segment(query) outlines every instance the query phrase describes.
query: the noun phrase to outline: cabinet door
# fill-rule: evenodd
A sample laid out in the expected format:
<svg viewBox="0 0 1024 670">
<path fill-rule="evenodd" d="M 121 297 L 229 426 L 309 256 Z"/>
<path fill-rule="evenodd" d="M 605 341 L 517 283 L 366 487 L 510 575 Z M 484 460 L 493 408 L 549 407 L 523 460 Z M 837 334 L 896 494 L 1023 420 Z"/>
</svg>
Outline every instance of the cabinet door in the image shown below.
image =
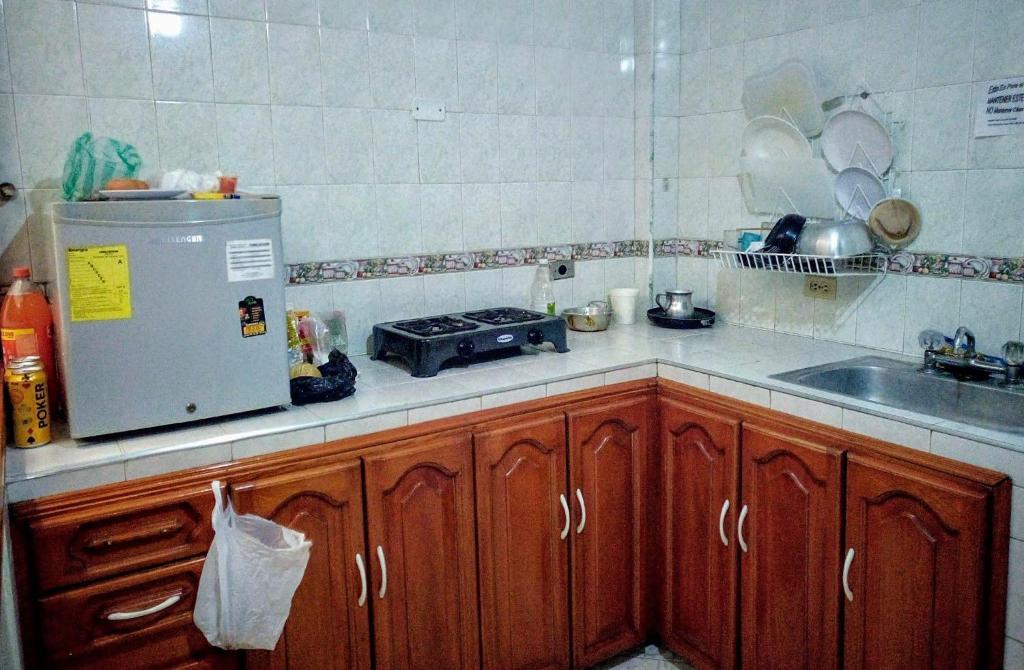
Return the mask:
<svg viewBox="0 0 1024 670">
<path fill-rule="evenodd" d="M 648 533 L 648 494 L 653 488 L 648 467 L 650 397 L 644 397 L 603 404 L 597 408 L 569 412 L 570 495 L 578 513 L 572 532 L 572 595 L 574 664 L 578 667 L 588 667 L 617 653 L 639 645 L 647 636 L 646 570 Z"/>
<path fill-rule="evenodd" d="M 780 431 L 744 424 L 742 447 L 742 504 L 737 536 L 741 550 L 741 613 L 742 667 L 759 670 L 822 669 L 837 668 L 839 651 L 839 576 L 842 452 L 788 434 L 784 429 Z"/>
<path fill-rule="evenodd" d="M 247 667 L 298 670 L 317 668 L 337 670 L 370 670 L 369 596 L 363 597 L 365 581 L 357 561 L 366 561 L 360 462 L 353 460 L 279 475 L 269 476 L 233 486 L 232 497 L 239 512 L 257 514 L 305 534 L 312 543 L 310 557 L 303 579 L 294 595 L 290 614 L 281 638 L 273 652 L 256 651 L 247 653 Z"/>
<path fill-rule="evenodd" d="M 543 670 L 569 667 L 568 582 L 568 545 L 571 529 L 566 496 L 565 418 L 561 412 L 512 419 L 475 434 L 477 501 L 483 643 L 483 667 L 489 670 Z"/>
<path fill-rule="evenodd" d="M 987 515 L 986 495 L 960 480 L 893 463 L 851 455 L 847 473 L 846 531 L 849 592 L 845 602 L 845 667 L 853 669 L 928 669 L 981 667 L 982 612 Z"/>
<path fill-rule="evenodd" d="M 662 512 L 664 591 L 662 604 L 661 635 L 671 649 L 703 668 L 732 668 L 735 662 L 737 551 L 733 532 L 738 492 L 738 461 L 740 421 L 709 410 L 694 408 L 674 400 L 662 398 L 660 404 L 662 459 Z"/>
<path fill-rule="evenodd" d="M 366 457 L 366 497 L 370 553 L 373 566 L 374 633 L 377 669 L 382 670 L 468 670 L 479 666 L 478 618 L 473 476 L 471 440 L 468 433 L 443 435 L 386 446 L 375 455 Z"/>
</svg>

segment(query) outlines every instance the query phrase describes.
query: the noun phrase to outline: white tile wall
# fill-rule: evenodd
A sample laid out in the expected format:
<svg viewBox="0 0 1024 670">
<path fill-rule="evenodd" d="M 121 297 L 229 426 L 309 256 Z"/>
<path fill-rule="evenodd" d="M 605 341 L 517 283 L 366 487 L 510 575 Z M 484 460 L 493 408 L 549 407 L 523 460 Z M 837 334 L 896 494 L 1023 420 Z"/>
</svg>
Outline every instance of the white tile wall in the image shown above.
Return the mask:
<svg viewBox="0 0 1024 670">
<path fill-rule="evenodd" d="M 1019 194 L 1024 190 L 1024 135 L 973 139 L 974 96 L 988 79 L 1024 75 L 1024 28 L 1024 4 L 1010 0 L 873 1 L 861 0 L 653 0 L 653 168 L 655 177 L 651 217 L 654 236 L 721 239 L 723 230 L 760 223 L 762 216 L 747 214 L 735 179 L 739 138 L 745 121 L 740 99 L 743 79 L 794 57 L 802 57 L 815 69 L 824 97 L 855 92 L 866 85 L 905 127 L 895 141 L 902 189 L 923 211 L 923 230 L 911 250 L 994 256 L 1024 256 L 1024 226 L 1018 211 Z M 756 273 L 722 273 L 710 261 L 679 258 L 676 271 L 656 275 L 655 290 L 663 290 L 669 281 L 712 292 L 703 304 L 716 305 L 724 320 L 917 355 L 917 334 L 926 327 L 950 332 L 962 323 L 976 331 L 985 351 L 996 353 L 1005 340 L 1021 338 L 1021 285 L 892 276 L 880 282 L 841 278 L 838 302 L 816 301 L 802 297 L 802 281 Z"/>
<path fill-rule="evenodd" d="M 0 160 L 0 178 L 22 187 L 26 203 L 39 199 L 32 191 L 59 187 L 65 155 L 74 138 L 87 129 L 134 143 L 143 156 L 143 174 L 179 167 L 239 174 L 242 187 L 278 191 L 285 196 L 285 261 L 293 262 L 484 248 L 493 246 L 626 239 L 634 235 L 634 0 L 577 1 L 332 0 L 163 0 L 116 3 L 12 0 L 4 7 L 0 61 L 0 147 L 9 147 Z M 39 278 L 46 279 L 45 240 L 32 241 L 26 216 L 5 216 L 23 207 L 6 208 L 0 239 L 8 243 L 0 263 L 3 276 L 12 265 L 31 261 Z M 416 100 L 444 102 L 449 113 L 443 123 L 414 121 L 410 113 Z"/>
</svg>

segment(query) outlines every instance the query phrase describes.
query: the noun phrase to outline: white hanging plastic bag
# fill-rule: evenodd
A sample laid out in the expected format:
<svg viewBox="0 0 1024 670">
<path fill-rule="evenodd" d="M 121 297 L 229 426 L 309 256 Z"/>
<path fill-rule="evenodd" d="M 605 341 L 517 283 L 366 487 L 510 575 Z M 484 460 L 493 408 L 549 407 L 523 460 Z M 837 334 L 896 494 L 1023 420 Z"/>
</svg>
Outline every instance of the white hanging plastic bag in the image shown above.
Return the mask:
<svg viewBox="0 0 1024 670">
<path fill-rule="evenodd" d="M 205 562 L 198 587 L 194 616 L 194 623 L 204 634 L 211 645 L 226 649 L 274 649 L 290 612 L 292 598 L 305 572 L 312 544 L 303 534 L 258 516 L 235 514 L 229 499 L 224 506 L 219 481 L 213 481 L 212 487 L 216 502 L 212 517 L 215 535 Z"/>
</svg>

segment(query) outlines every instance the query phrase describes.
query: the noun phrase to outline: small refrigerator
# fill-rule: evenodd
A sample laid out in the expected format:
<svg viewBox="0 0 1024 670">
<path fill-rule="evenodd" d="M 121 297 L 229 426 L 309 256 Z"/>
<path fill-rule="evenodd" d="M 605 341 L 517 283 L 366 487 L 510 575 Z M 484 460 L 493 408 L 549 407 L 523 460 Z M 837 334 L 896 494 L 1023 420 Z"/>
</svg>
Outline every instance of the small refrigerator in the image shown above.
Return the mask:
<svg viewBox="0 0 1024 670">
<path fill-rule="evenodd" d="M 201 420 L 289 403 L 284 285 L 286 281 L 280 230 L 281 200 L 267 197 L 209 201 L 173 200 L 55 203 L 52 218 L 54 278 L 53 296 L 59 368 L 64 386 L 70 435 L 76 439 Z"/>
</svg>

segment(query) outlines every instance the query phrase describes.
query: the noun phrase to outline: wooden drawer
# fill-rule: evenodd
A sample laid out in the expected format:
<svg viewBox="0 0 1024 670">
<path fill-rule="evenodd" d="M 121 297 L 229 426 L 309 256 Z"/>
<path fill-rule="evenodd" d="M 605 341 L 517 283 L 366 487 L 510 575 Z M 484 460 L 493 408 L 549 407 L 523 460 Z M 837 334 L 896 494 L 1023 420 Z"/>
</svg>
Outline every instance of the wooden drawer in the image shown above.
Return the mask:
<svg viewBox="0 0 1024 670">
<path fill-rule="evenodd" d="M 208 484 L 203 484 L 143 497 L 124 502 L 110 503 L 31 520 L 27 528 L 31 551 L 30 558 L 37 581 L 37 594 L 56 589 L 131 572 L 138 569 L 205 554 L 213 537 L 210 519 L 215 501 Z"/>
<path fill-rule="evenodd" d="M 169 633 L 148 638 L 142 643 L 73 658 L 42 666 L 53 670 L 235 670 L 241 666 L 241 653 L 205 648 L 206 641 L 197 629 L 181 629 Z"/>
<path fill-rule="evenodd" d="M 187 641 L 179 632 L 193 632 L 198 636 L 196 652 L 209 649 L 202 634 L 193 626 L 192 618 L 197 588 L 205 558 L 197 558 L 188 561 L 98 583 L 40 599 L 38 603 L 40 622 L 42 655 L 52 662 L 62 664 L 72 659 L 83 658 L 102 652 L 112 668 L 117 666 L 110 661 L 111 655 L 119 657 L 127 650 L 131 655 L 144 652 L 167 632 L 179 631 L 170 645 L 177 648 Z M 124 667 L 142 667 L 134 662 Z"/>
</svg>

